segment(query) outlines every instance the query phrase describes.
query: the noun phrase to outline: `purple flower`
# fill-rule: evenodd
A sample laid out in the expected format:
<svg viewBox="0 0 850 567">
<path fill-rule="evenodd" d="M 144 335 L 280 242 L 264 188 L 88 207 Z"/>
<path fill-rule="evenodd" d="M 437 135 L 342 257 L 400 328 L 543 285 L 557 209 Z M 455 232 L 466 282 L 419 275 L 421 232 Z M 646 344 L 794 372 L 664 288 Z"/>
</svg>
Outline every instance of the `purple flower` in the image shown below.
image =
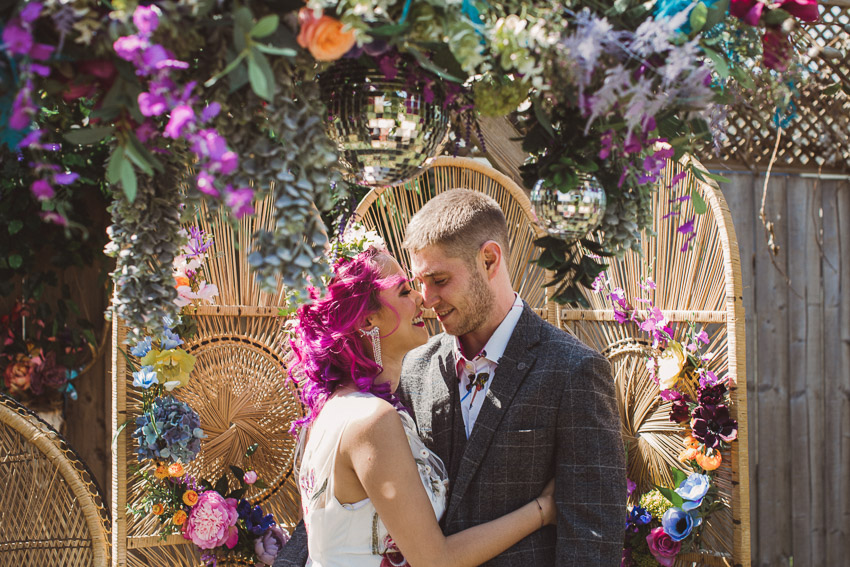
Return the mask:
<svg viewBox="0 0 850 567">
<path fill-rule="evenodd" d="M 727 390 L 725 384 L 717 384 L 705 387 L 699 391 L 698 400 L 699 398 L 699 404 L 705 406 L 711 405 L 715 406 L 723 403 Z"/>
<path fill-rule="evenodd" d="M 143 92 L 138 95 L 138 101 L 140 112 L 145 116 L 159 116 L 167 111 L 167 101 L 163 96 L 147 92 Z"/>
<path fill-rule="evenodd" d="M 68 185 L 73 183 L 79 178 L 79 174 L 72 172 L 65 173 L 58 173 L 54 175 L 54 182 L 59 185 Z"/>
<path fill-rule="evenodd" d="M 707 370 L 701 370 L 703 371 L 698 371 L 699 375 L 699 383 L 701 388 L 712 386 L 718 383 L 718 379 L 716 375 L 711 371 Z"/>
<path fill-rule="evenodd" d="M 246 187 L 238 189 L 234 189 L 228 184 L 225 193 L 225 200 L 226 204 L 231 210 L 237 219 L 247 215 L 253 214 L 254 210 L 252 205 L 253 195 L 253 189 Z"/>
<path fill-rule="evenodd" d="M 18 147 L 21 148 L 25 148 L 39 143 L 41 137 L 44 133 L 44 131 L 40 129 L 37 129 L 32 131 L 28 134 L 19 142 Z"/>
<path fill-rule="evenodd" d="M 202 122 L 207 122 L 212 119 L 216 117 L 219 113 L 221 109 L 220 103 L 213 102 L 203 109 L 201 117 Z"/>
<path fill-rule="evenodd" d="M 149 34 L 157 29 L 159 21 L 156 6 L 143 6 L 139 5 L 136 9 L 133 15 L 133 22 L 140 32 L 144 34 Z"/>
<path fill-rule="evenodd" d="M 226 140 L 214 129 L 205 129 L 200 132 L 199 141 L 196 148 L 196 152 L 203 156 L 208 157 L 215 161 L 220 160 L 227 150 Z"/>
<path fill-rule="evenodd" d="M 737 422 L 731 418 L 728 406 L 722 404 L 714 406 L 699 406 L 694 410 L 691 422 L 693 436 L 708 448 L 719 450 L 723 441 L 730 442 L 737 438 Z"/>
<path fill-rule="evenodd" d="M 234 151 L 229 151 L 224 153 L 218 161 L 220 165 L 220 174 L 226 175 L 230 173 L 235 170 L 238 165 L 238 156 Z"/>
<path fill-rule="evenodd" d="M 256 540 L 254 550 L 257 556 L 257 560 L 262 564 L 268 565 L 272 565 L 276 557 L 280 551 L 289 540 L 289 535 L 277 526 L 271 526 L 262 537 Z"/>
<path fill-rule="evenodd" d="M 149 72 L 152 69 L 159 70 L 172 68 L 175 69 L 187 69 L 189 64 L 175 59 L 173 54 L 160 45 L 154 44 L 145 50 L 142 57 L 142 62 Z"/>
<path fill-rule="evenodd" d="M 690 411 L 688 403 L 684 398 L 673 402 L 669 416 L 669 421 L 676 423 L 682 423 L 688 421 L 690 417 Z"/>
<path fill-rule="evenodd" d="M 627 478 L 627 492 L 628 496 L 631 496 L 637 488 L 637 484 L 632 480 L 629 478 Z"/>
<path fill-rule="evenodd" d="M 180 137 L 184 128 L 195 121 L 194 112 L 190 106 L 186 105 L 179 105 L 171 111 L 170 119 L 165 128 L 165 136 L 175 139 Z"/>
<path fill-rule="evenodd" d="M 43 61 L 48 59 L 55 49 L 55 47 L 50 45 L 44 44 L 34 44 L 29 53 L 29 56 L 33 59 Z"/>
<path fill-rule="evenodd" d="M 46 200 L 52 198 L 55 194 L 54 190 L 47 181 L 40 179 L 32 183 L 31 189 L 36 198 L 40 200 Z"/>
<path fill-rule="evenodd" d="M 33 38 L 29 31 L 19 25 L 19 20 L 13 18 L 6 26 L 3 31 L 2 37 L 3 41 L 6 45 L 6 50 L 12 54 L 21 55 L 27 55 L 33 46 Z"/>
<path fill-rule="evenodd" d="M 214 185 L 214 179 L 208 172 L 203 171 L 196 177 L 196 183 L 198 190 L 205 194 L 210 195 L 215 197 L 219 197 L 219 192 Z"/>
<path fill-rule="evenodd" d="M 135 35 L 119 37 L 113 44 L 113 49 L 119 57 L 127 61 L 134 61 L 137 57 L 139 51 L 147 45 L 147 42 Z"/>
<path fill-rule="evenodd" d="M 35 63 L 31 63 L 30 68 L 33 72 L 43 77 L 48 77 L 51 71 L 49 66 Z"/>
<path fill-rule="evenodd" d="M 39 17 L 43 7 L 42 3 L 38 2 L 30 2 L 23 8 L 20 14 L 20 18 L 27 23 L 31 23 L 35 21 Z"/>
</svg>

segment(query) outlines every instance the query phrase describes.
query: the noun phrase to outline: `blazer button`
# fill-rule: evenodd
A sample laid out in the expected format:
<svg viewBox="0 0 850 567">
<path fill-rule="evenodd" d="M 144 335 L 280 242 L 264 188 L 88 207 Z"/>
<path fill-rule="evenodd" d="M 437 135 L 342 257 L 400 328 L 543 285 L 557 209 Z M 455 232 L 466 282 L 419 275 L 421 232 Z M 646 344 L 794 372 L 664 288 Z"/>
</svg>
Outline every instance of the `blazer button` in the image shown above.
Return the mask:
<svg viewBox="0 0 850 567">
<path fill-rule="evenodd" d="M 527 364 L 524 362 L 519 362 L 517 366 L 517 369 L 521 371 L 526 369 L 527 368 Z"/>
</svg>

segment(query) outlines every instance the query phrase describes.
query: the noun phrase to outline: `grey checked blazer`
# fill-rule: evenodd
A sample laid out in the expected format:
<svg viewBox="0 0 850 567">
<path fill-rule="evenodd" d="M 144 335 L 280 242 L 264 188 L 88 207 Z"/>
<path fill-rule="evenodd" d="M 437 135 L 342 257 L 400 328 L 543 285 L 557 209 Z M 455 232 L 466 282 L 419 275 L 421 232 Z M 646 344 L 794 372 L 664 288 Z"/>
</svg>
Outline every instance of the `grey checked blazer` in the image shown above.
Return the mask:
<svg viewBox="0 0 850 567">
<path fill-rule="evenodd" d="M 545 322 L 526 305 L 494 376 L 469 440 L 465 436 L 460 404 L 452 335 L 440 334 L 406 356 L 402 370 L 401 397 L 414 416 L 426 445 L 444 460 L 450 477 L 449 503 L 442 524 L 445 534 L 452 534 L 505 515 L 534 499 L 554 474 L 559 524 L 539 530 L 485 565 L 489 567 L 550 567 L 554 566 L 617 567 L 621 561 L 626 510 L 625 462 L 614 385 L 608 361 L 593 349 Z M 302 524 L 274 563 L 274 567 L 303 567 L 307 556 L 306 539 Z"/>
<path fill-rule="evenodd" d="M 554 473 L 559 525 L 539 530 L 485 565 L 492 567 L 566 566 L 589 567 L 619 567 L 623 548 L 627 497 L 624 450 L 613 380 L 608 360 L 570 335 L 546 323 L 526 304 L 490 385 L 483 406 L 468 441 L 465 437 L 453 348 L 455 337 L 440 333 L 405 358 L 402 373 L 402 399 L 413 414 L 426 445 L 444 460 L 450 476 L 449 506 L 442 522 L 445 534 L 452 534 L 505 515 L 535 498 Z"/>
</svg>

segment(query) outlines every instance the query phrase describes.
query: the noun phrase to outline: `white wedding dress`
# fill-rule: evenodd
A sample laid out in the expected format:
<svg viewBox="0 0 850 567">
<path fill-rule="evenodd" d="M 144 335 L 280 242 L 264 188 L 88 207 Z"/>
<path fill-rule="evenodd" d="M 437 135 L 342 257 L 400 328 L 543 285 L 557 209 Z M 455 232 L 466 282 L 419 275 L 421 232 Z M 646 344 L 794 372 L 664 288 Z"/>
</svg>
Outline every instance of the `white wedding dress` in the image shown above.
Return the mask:
<svg viewBox="0 0 850 567">
<path fill-rule="evenodd" d="M 334 463 L 342 433 L 351 419 L 364 417 L 375 408 L 374 395 L 356 392 L 334 396 L 328 400 L 317 418 L 309 427 L 309 436 L 306 444 L 301 446 L 302 456 L 298 472 L 303 515 L 308 538 L 309 559 L 305 567 L 396 567 L 408 565 L 393 542 L 369 498 L 353 504 L 341 504 L 334 495 Z M 399 411 L 413 457 L 417 464 L 422 482 L 437 518 L 441 518 L 445 510 L 448 481 L 444 465 L 438 457 L 426 448 L 417 432 L 415 423 L 407 412 Z"/>
</svg>

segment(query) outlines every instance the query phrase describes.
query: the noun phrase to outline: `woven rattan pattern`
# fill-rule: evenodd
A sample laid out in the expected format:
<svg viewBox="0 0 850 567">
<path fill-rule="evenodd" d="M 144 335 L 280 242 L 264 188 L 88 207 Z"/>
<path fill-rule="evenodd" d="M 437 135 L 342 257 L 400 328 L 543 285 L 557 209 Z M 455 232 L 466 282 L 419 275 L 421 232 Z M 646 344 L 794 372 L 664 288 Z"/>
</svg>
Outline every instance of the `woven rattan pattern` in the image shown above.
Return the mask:
<svg viewBox="0 0 850 567">
<path fill-rule="evenodd" d="M 0 395 L 0 520 L 0 565 L 23 567 L 65 566 L 70 567 L 106 566 L 109 562 L 109 541 L 110 519 L 98 486 L 91 472 L 68 445 L 63 437 L 35 414 L 8 397 Z"/>
<path fill-rule="evenodd" d="M 784 124 L 775 167 L 816 171 L 822 166 L 824 171 L 850 172 L 850 75 L 850 2 L 821 2 L 821 22 L 814 24 L 806 24 L 794 33 L 795 45 L 804 55 L 804 62 L 808 71 L 807 81 L 795 99 L 796 108 L 793 117 Z M 776 143 L 777 127 L 774 121 L 764 121 L 765 109 L 755 108 L 746 101 L 735 106 L 729 113 L 728 139 L 718 158 L 709 151 L 704 152 L 706 160 L 731 165 L 743 165 L 749 168 L 764 168 L 768 165 Z M 842 54 L 834 59 L 828 56 L 830 52 L 809 49 L 816 45 L 837 50 Z M 823 95 L 824 89 L 837 83 L 844 88 L 831 95 Z"/>
<path fill-rule="evenodd" d="M 197 358 L 189 384 L 174 391 L 176 397 L 188 403 L 200 416 L 202 428 L 207 436 L 202 442 L 200 455 L 185 467 L 188 473 L 214 481 L 233 465 L 245 468 L 250 464 L 266 484 L 267 488 L 251 487 L 245 497 L 274 514 L 278 524 L 291 529 L 299 517 L 299 498 L 293 470 L 295 438 L 288 433 L 292 421 L 303 414 L 295 390 L 287 380 L 285 365 L 289 351 L 282 319 L 276 315 L 284 302 L 281 288 L 276 294 L 261 293 L 247 265 L 247 255 L 251 250 L 251 236 L 260 226 L 273 227 L 273 209 L 271 198 L 257 205 L 257 215 L 243 218 L 235 231 L 220 218 L 200 222 L 201 229 L 213 236 L 213 246 L 207 254 L 204 279 L 218 286 L 220 292 L 214 304 L 185 308 L 183 317 L 197 324 L 197 333 L 182 347 Z M 114 565 L 196 567 L 200 562 L 198 549 L 179 535 L 159 538 L 157 519 L 151 515 L 137 519 L 125 514 L 126 507 L 136 505 L 143 496 L 139 478 L 131 473 L 137 462 L 134 443 L 126 434 L 118 435 L 115 474 L 118 480 L 113 498 L 113 508 L 120 517 L 116 524 Z M 115 354 L 115 391 L 113 427 L 118 428 L 122 420 L 135 417 L 140 411 L 141 399 L 121 354 Z M 125 328 L 118 324 L 112 347 L 124 349 Z M 259 446 L 249 463 L 244 457 L 247 448 L 255 443 Z M 229 559 L 218 563 L 219 567 L 245 564 Z M 235 479 L 229 474 L 231 487 L 235 489 Z"/>
<path fill-rule="evenodd" d="M 681 554 L 675 565 L 750 565 L 745 357 L 740 264 L 728 207 L 716 187 L 698 182 L 690 173 L 674 191 L 667 189 L 672 179 L 688 163 L 686 157 L 684 163 L 668 165 L 654 203 L 655 223 L 652 234 L 643 234 L 643 255 L 632 253 L 612 263 L 607 271 L 616 286 L 623 288 L 627 298 L 647 297 L 638 284 L 651 275 L 657 284 L 653 302 L 671 318 L 678 321 L 675 339 L 681 341 L 687 329 L 687 321 L 695 321 L 707 331 L 710 341 L 705 350 L 716 354 L 709 367 L 720 376 L 728 372 L 734 381 L 732 391 L 733 413 L 739 424 L 739 438 L 723 456 L 723 464 L 715 477 L 720 496 L 729 507 L 715 513 L 703 531 L 704 552 Z M 559 316 L 565 328 L 607 356 L 612 365 L 628 458 L 628 473 L 643 492 L 658 484 L 671 485 L 669 466 L 683 467 L 677 456 L 683 448 L 681 427 L 668 421 L 670 402 L 660 401 L 658 387 L 646 370 L 645 355 L 652 347 L 635 324 L 622 325 L 614 321 L 610 303 L 603 295 L 588 291 L 587 297 L 592 309 L 562 309 Z M 690 193 L 691 188 L 698 190 L 710 207 L 706 214 L 695 217 L 690 201 L 684 204 L 678 214 L 664 219 L 665 215 L 673 212 L 672 197 Z M 688 253 L 681 252 L 685 237 L 675 229 L 693 216 L 696 233 Z M 693 398 L 697 384 L 689 377 L 685 386 Z"/>
</svg>

